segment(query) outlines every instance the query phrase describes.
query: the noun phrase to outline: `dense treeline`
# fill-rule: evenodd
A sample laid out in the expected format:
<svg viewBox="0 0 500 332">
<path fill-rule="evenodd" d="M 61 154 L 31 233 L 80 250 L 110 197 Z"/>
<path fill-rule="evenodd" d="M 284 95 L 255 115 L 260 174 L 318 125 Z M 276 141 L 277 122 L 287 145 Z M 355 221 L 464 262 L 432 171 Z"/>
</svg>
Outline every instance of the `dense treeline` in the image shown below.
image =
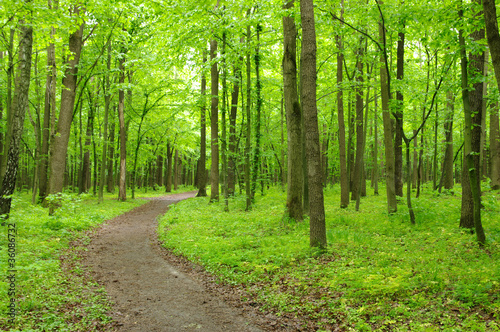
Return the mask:
<svg viewBox="0 0 500 332">
<path fill-rule="evenodd" d="M 169 191 L 183 184 L 197 184 L 203 197 L 209 183 L 211 200 L 226 199 L 236 193 L 245 194 L 248 211 L 256 194 L 263 194 L 271 183 L 287 186 L 287 216 L 298 221 L 309 214 L 311 222 L 311 245 L 325 247 L 323 200 L 321 187 L 341 182 L 341 207 L 362 206 L 362 196 L 379 193 L 378 182 L 385 181 L 387 212 L 397 212 L 398 196 L 406 198 L 411 222 L 416 222 L 410 199 L 426 188 L 454 193 L 454 183 L 461 183 L 462 202 L 460 226 L 475 229 L 480 243 L 485 241 L 480 218 L 481 181 L 494 191 L 500 187 L 500 141 L 498 112 L 498 89 L 500 73 L 500 44 L 494 0 L 458 1 L 454 0 L 413 3 L 398 0 L 382 1 L 278 1 L 248 3 L 243 1 L 209 1 L 201 3 L 185 1 L 101 3 L 97 1 L 4 1 L 0 10 L 0 116 L 1 120 L 0 143 L 0 214 L 8 214 L 14 185 L 20 190 L 32 190 L 34 204 L 48 204 L 47 196 L 69 191 L 103 196 L 104 190 L 116 193 L 121 201 L 133 196 L 138 188 Z"/>
</svg>

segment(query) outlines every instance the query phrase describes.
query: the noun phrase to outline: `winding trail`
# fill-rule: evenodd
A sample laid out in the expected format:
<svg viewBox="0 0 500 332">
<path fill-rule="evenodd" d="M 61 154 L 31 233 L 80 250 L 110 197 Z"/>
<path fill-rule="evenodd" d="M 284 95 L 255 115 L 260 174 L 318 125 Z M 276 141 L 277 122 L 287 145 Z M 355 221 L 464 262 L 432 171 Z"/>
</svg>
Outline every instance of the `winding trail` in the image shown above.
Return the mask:
<svg viewBox="0 0 500 332">
<path fill-rule="evenodd" d="M 151 201 L 111 220 L 98 230 L 88 247 L 88 251 L 83 263 L 93 271 L 93 276 L 100 285 L 104 286 L 110 299 L 114 304 L 111 316 L 116 320 L 117 331 L 261 331 L 238 309 L 230 307 L 220 298 L 208 292 L 202 284 L 176 269 L 162 257 L 156 235 L 157 217 L 165 213 L 170 205 L 187 198 L 194 197 L 195 191 L 152 199 Z"/>
</svg>

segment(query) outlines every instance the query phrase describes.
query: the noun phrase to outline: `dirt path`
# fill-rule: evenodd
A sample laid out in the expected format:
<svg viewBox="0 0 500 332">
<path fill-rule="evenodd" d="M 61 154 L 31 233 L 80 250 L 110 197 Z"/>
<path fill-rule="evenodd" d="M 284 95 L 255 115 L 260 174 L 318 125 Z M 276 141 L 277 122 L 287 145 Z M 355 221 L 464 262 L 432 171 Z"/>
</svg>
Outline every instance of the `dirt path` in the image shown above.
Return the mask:
<svg viewBox="0 0 500 332">
<path fill-rule="evenodd" d="M 153 199 L 149 202 L 108 222 L 96 234 L 88 247 L 88 252 L 83 263 L 91 269 L 97 282 L 105 288 L 111 301 L 115 303 L 112 315 L 117 322 L 118 331 L 261 331 L 242 312 L 225 304 L 223 300 L 207 291 L 201 283 L 175 268 L 163 258 L 158 247 L 155 230 L 157 226 L 156 218 L 165 213 L 169 205 L 192 196 L 196 193 L 184 193 Z"/>
</svg>

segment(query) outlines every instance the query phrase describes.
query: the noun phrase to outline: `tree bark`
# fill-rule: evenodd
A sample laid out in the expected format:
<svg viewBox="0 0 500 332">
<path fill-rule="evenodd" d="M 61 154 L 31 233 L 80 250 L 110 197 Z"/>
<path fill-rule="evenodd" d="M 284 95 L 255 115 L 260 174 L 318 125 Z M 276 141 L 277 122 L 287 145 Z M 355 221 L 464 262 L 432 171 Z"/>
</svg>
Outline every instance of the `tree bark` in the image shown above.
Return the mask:
<svg viewBox="0 0 500 332">
<path fill-rule="evenodd" d="M 362 63 L 363 51 L 362 42 L 361 40 L 357 56 L 358 60 L 356 65 L 357 69 L 356 84 L 357 82 L 356 95 L 356 117 L 355 121 L 356 133 L 356 149 L 352 188 L 351 195 L 351 200 L 357 201 L 360 194 L 360 188 L 364 162 L 363 159 L 364 134 L 363 125 L 364 120 L 363 117 L 363 62 Z"/>
<path fill-rule="evenodd" d="M 206 172 L 206 80 L 205 73 L 203 70 L 201 80 L 201 95 L 200 118 L 200 155 L 198 173 L 198 185 L 199 189 L 196 197 L 207 197 L 206 188 L 207 179 Z M 203 53 L 203 67 L 206 63 L 207 59 L 206 54 L 206 50 Z"/>
<path fill-rule="evenodd" d="M 490 112 L 490 172 L 491 186 L 494 191 L 500 189 L 500 140 L 499 117 L 499 107 L 498 102 L 491 105 Z"/>
<path fill-rule="evenodd" d="M 500 36 L 498 27 L 497 16 L 496 11 L 495 0 L 482 0 L 484 16 L 487 38 L 489 49 L 497 83 L 500 91 Z"/>
<path fill-rule="evenodd" d="M 464 105 L 465 128 L 464 147 L 464 164 L 462 182 L 462 203 L 460 223 L 460 227 L 471 228 L 475 228 L 477 239 L 480 244 L 484 244 L 485 240 L 484 232 L 481 221 L 480 204 L 480 162 L 479 158 L 480 152 L 482 104 L 483 95 L 482 90 L 484 85 L 480 81 L 473 84 L 473 88 L 469 94 L 468 85 L 467 59 L 465 51 L 465 40 L 460 29 L 459 34 L 462 58 L 461 62 L 462 74 L 462 90 Z M 483 73 L 484 67 L 484 52 L 480 52 L 482 53 L 469 55 L 470 62 L 469 67 L 471 71 L 478 73 Z M 473 31 L 471 36 L 475 42 L 484 39 L 484 29 Z"/>
<path fill-rule="evenodd" d="M 110 126 L 109 143 L 109 147 L 107 167 L 108 171 L 107 172 L 107 193 L 114 193 L 115 187 L 114 170 L 115 148 L 115 122 L 116 106 L 113 107 L 113 112 L 111 116 L 112 120 Z"/>
<path fill-rule="evenodd" d="M 73 114 L 77 83 L 78 66 L 83 45 L 83 34 L 84 22 L 80 27 L 69 36 L 69 50 L 71 54 L 67 62 L 64 76 L 62 81 L 63 87 L 61 95 L 61 103 L 59 117 L 56 130 L 51 140 L 54 143 L 50 145 L 49 175 L 49 194 L 57 194 L 62 192 L 64 183 L 64 177 L 63 175 L 65 171 L 67 151 Z M 74 10 L 74 16 L 80 15 L 80 7 L 75 5 Z M 50 210 L 51 213 L 56 206 L 52 206 Z"/>
<path fill-rule="evenodd" d="M 23 132 L 25 115 L 29 105 L 29 91 L 31 71 L 32 46 L 33 42 L 33 30 L 31 25 L 27 25 L 23 18 L 19 23 L 20 27 L 17 75 L 13 102 L 11 106 L 12 117 L 11 120 L 11 127 L 9 131 L 10 137 L 6 158 L 6 167 L 0 189 L 0 216 L 7 218 L 10 212 L 12 198 L 11 197 L 14 191 L 16 182 L 19 160 L 19 155 L 21 140 Z"/>
<path fill-rule="evenodd" d="M 389 213 L 393 213 L 397 211 L 397 205 L 395 187 L 395 166 L 394 147 L 392 139 L 393 135 L 391 117 L 389 107 L 389 98 L 390 100 L 389 92 L 387 72 L 385 64 L 386 60 L 385 55 L 381 55 L 380 77 L 381 85 L 381 93 L 383 117 L 384 133 L 385 158 L 386 164 L 385 166 L 386 180 L 387 208 Z M 379 25 L 379 32 L 380 40 L 385 41 L 385 27 L 381 22 Z"/>
<path fill-rule="evenodd" d="M 247 99 L 246 110 L 247 119 L 246 128 L 245 156 L 245 179 L 246 201 L 246 206 L 245 210 L 248 211 L 251 209 L 252 202 L 251 187 L 251 166 L 250 162 L 251 146 L 251 82 L 251 63 L 250 59 L 251 55 L 250 45 L 251 37 L 251 28 L 249 24 L 247 27 L 247 39 L 246 41 L 247 47 L 246 64 L 246 95 Z M 250 8 L 247 12 L 247 17 L 251 16 L 250 15 Z"/>
<path fill-rule="evenodd" d="M 236 147 L 237 143 L 236 130 L 236 123 L 238 102 L 239 90 L 239 83 L 241 79 L 241 69 L 234 67 L 235 78 L 235 82 L 233 84 L 233 89 L 231 95 L 231 106 L 229 118 L 229 146 L 228 161 L 227 188 L 229 196 L 233 196 L 235 192 L 235 188 L 236 160 Z M 240 63 L 242 60 L 240 57 Z"/>
<path fill-rule="evenodd" d="M 444 125 L 445 137 L 445 142 L 446 146 L 445 151 L 445 156 L 443 165 L 444 181 L 444 188 L 448 190 L 452 190 L 454 185 L 453 168 L 453 128 L 454 106 L 455 97 L 452 91 L 450 90 L 447 96 L 447 113 Z"/>
<path fill-rule="evenodd" d="M 291 218 L 299 221 L 303 219 L 302 200 L 302 194 L 303 186 L 302 181 L 303 177 L 302 152 L 301 111 L 298 99 L 297 86 L 296 37 L 297 39 L 297 30 L 293 16 L 283 16 L 284 45 L 283 69 L 284 103 L 286 115 L 287 129 L 288 162 L 287 183 L 287 201 L 286 203 L 287 215 Z M 294 0 L 291 0 L 285 4 L 284 9 L 290 9 L 294 7 Z"/>
<path fill-rule="evenodd" d="M 317 78 L 316 69 L 316 41 L 313 0 L 301 0 L 300 4 L 301 12 L 303 38 L 302 42 L 301 63 L 302 98 L 306 133 L 306 146 L 309 189 L 310 237 L 310 246 L 314 247 L 327 248 L 323 189 L 321 179 L 321 171 L 319 141 L 318 119 L 316 101 L 316 82 Z"/>
<path fill-rule="evenodd" d="M 219 89 L 218 85 L 219 77 L 217 62 L 214 61 L 217 55 L 217 42 L 214 38 L 210 43 L 210 58 L 212 62 L 211 71 L 211 178 L 211 192 L 210 201 L 219 201 L 219 158 L 218 125 L 218 109 Z"/>
<path fill-rule="evenodd" d="M 396 92 L 396 108 L 395 115 L 397 119 L 396 123 L 394 148 L 395 162 L 395 189 L 396 195 L 402 197 L 403 195 L 403 154 L 402 149 L 403 139 L 402 135 L 403 131 L 402 129 L 403 121 L 403 94 L 399 88 Z M 397 57 L 397 69 L 396 80 L 403 80 L 404 76 L 404 50 L 405 32 L 398 32 Z M 402 29 L 404 29 L 404 21 L 403 25 Z"/>
<path fill-rule="evenodd" d="M 39 185 L 39 202 L 43 202 L 47 196 L 48 184 L 48 172 L 50 136 L 51 132 L 50 122 L 52 114 L 55 113 L 57 72 L 55 53 L 55 46 L 53 43 L 49 43 L 47 50 L 47 75 L 45 89 L 45 96 L 44 113 L 42 135 L 42 144 L 40 158 Z M 55 34 L 55 28 L 51 28 L 50 38 L 52 38 Z M 52 9 L 51 0 L 48 0 L 48 8 Z M 54 8 L 57 9 L 57 3 L 56 1 Z"/>
<path fill-rule="evenodd" d="M 173 168 L 172 165 L 173 149 L 168 141 L 167 146 L 167 165 L 166 172 L 165 191 L 167 192 L 171 192 L 172 190 L 172 172 Z"/>
<path fill-rule="evenodd" d="M 125 51 L 122 51 L 122 54 L 119 60 L 119 82 L 120 86 L 118 100 L 118 111 L 119 125 L 120 147 L 120 157 L 119 180 L 119 189 L 118 200 L 122 201 L 126 200 L 126 135 L 124 108 L 124 104 L 125 94 L 123 87 L 125 80 L 125 70 L 124 66 L 125 60 Z"/>
</svg>

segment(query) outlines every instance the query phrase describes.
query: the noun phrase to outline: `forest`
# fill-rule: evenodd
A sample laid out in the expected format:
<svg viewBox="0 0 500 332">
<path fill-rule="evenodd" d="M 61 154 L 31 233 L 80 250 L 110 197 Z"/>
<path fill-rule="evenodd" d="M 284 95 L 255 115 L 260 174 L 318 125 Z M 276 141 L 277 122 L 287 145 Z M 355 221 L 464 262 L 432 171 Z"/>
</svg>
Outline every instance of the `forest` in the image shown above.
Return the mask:
<svg viewBox="0 0 500 332">
<path fill-rule="evenodd" d="M 89 234 L 104 222 L 146 203 L 143 198 L 196 190 L 196 196 L 172 206 L 158 221 L 156 233 L 167 250 L 202 267 L 218 283 L 242 289 L 242 301 L 277 320 L 266 324 L 269 330 L 340 331 L 500 331 L 500 38 L 495 0 L 287 0 L 255 1 L 117 0 L 106 2 L 91 0 L 1 0 L 0 13 L 0 197 L 1 239 L 0 328 L 7 330 L 76 331 L 107 330 L 114 326 L 105 290 L 89 279 L 79 257 L 93 238 Z"/>
</svg>

